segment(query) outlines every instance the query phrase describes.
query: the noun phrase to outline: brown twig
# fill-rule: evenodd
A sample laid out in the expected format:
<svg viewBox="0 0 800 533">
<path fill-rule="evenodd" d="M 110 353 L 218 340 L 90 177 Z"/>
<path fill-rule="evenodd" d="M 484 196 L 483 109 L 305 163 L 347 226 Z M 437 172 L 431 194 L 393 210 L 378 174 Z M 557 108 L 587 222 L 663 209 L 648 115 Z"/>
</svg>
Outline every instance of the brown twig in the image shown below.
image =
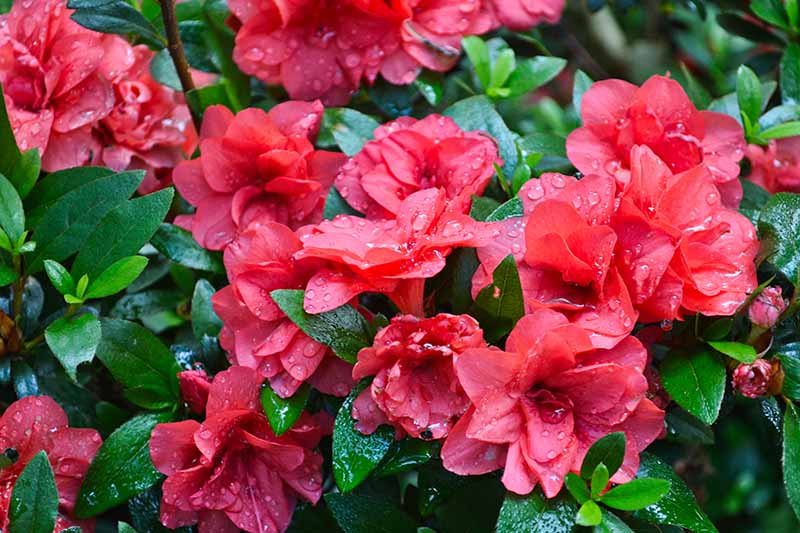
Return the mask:
<svg viewBox="0 0 800 533">
<path fill-rule="evenodd" d="M 195 89 L 194 83 L 190 71 L 190 66 L 186 58 L 184 49 L 179 30 L 175 12 L 175 0 L 160 0 L 162 17 L 165 29 L 168 44 L 167 48 L 171 57 L 181 84 L 184 94 Z M 198 130 L 200 126 L 199 119 L 194 112 L 192 114 L 195 125 Z"/>
</svg>

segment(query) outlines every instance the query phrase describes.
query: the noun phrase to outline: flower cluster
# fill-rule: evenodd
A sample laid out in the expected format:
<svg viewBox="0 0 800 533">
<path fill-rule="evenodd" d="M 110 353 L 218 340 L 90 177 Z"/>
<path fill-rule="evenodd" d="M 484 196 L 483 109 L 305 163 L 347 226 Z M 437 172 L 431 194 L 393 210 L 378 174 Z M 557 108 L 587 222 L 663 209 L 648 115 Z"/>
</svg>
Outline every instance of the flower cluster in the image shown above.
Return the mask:
<svg viewBox="0 0 800 533">
<path fill-rule="evenodd" d="M 0 76 L 10 120 L 19 146 L 23 150 L 37 148 L 41 152 L 43 169 L 51 171 L 90 164 L 107 166 L 115 170 L 142 169 L 148 171 L 140 192 L 148 192 L 168 184 L 172 168 L 195 150 L 196 136 L 189 112 L 182 95 L 154 81 L 148 70 L 154 53 L 142 45 L 132 46 L 122 38 L 86 30 L 70 19 L 72 10 L 66 8 L 64 0 L 33 0 L 26 2 L 14 2 L 10 13 L 0 16 Z"/>
<path fill-rule="evenodd" d="M 434 2 L 423 0 L 399 0 L 388 2 L 373 0 L 350 0 L 331 2 L 324 0 L 303 0 L 286 4 L 273 0 L 256 3 L 246 0 L 230 0 L 229 5 L 240 26 L 237 33 L 234 59 L 243 71 L 264 81 L 284 85 L 291 98 L 309 100 L 320 98 L 327 105 L 340 105 L 347 102 L 363 80 L 371 84 L 380 75 L 392 84 L 410 84 L 423 67 L 437 72 L 449 70 L 459 60 L 461 37 L 485 33 L 502 25 L 518 30 L 528 29 L 542 22 L 556 23 L 564 6 L 564 0 L 445 0 Z"/>
</svg>

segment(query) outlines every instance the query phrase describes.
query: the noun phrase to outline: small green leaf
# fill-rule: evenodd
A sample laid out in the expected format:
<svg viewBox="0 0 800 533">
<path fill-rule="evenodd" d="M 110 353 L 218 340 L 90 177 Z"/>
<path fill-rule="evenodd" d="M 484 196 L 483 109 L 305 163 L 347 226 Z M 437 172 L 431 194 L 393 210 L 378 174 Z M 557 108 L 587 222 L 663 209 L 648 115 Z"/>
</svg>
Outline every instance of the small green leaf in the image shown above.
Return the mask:
<svg viewBox="0 0 800 533">
<path fill-rule="evenodd" d="M 578 525 L 590 527 L 598 525 L 601 521 L 602 517 L 602 513 L 600 508 L 594 501 L 590 500 L 584 503 L 577 512 L 575 521 Z"/>
<path fill-rule="evenodd" d="M 429 70 L 425 70 L 415 79 L 414 84 L 425 99 L 430 105 L 435 106 L 439 104 L 441 100 L 443 92 L 442 75 Z"/>
<path fill-rule="evenodd" d="M 507 85 L 510 90 L 510 97 L 520 96 L 535 90 L 543 86 L 552 80 L 563 70 L 567 63 L 565 59 L 555 57 L 543 56 L 539 56 L 534 58 L 525 59 L 519 62 L 516 68 L 509 77 Z"/>
<path fill-rule="evenodd" d="M 363 217 L 363 214 L 357 211 L 348 204 L 335 187 L 331 187 L 325 202 L 323 213 L 323 218 L 326 220 L 331 220 L 339 215 L 347 215 Z"/>
<path fill-rule="evenodd" d="M 575 72 L 574 79 L 572 102 L 574 110 L 580 122 L 581 119 L 581 104 L 583 96 L 593 83 L 593 81 L 586 73 L 579 69 Z"/>
<path fill-rule="evenodd" d="M 15 187 L 4 175 L 0 174 L 0 225 L 12 243 L 17 243 L 21 236 L 25 228 L 25 215 L 21 198 Z"/>
<path fill-rule="evenodd" d="M 758 358 L 758 354 L 754 347 L 745 343 L 722 341 L 708 341 L 709 345 L 716 350 L 742 363 L 751 363 Z"/>
<path fill-rule="evenodd" d="M 133 527 L 125 522 L 119 521 L 118 526 L 117 533 L 139 533 Z"/>
<path fill-rule="evenodd" d="M 200 339 L 205 335 L 213 337 L 218 335 L 222 326 L 222 322 L 215 312 L 212 305 L 211 299 L 216 291 L 212 285 L 206 279 L 200 279 L 196 284 L 193 293 L 191 307 L 191 316 L 193 332 L 196 338 Z"/>
<path fill-rule="evenodd" d="M 491 70 L 489 51 L 484 40 L 476 36 L 467 36 L 462 39 L 462 47 L 473 66 L 483 89 L 490 88 Z"/>
<path fill-rule="evenodd" d="M 9 529 L 14 532 L 39 533 L 53 533 L 57 514 L 59 496 L 56 486 L 53 472 L 45 451 L 40 451 L 30 460 L 21 473 L 14 484 L 8 511 L 9 523 Z"/>
<path fill-rule="evenodd" d="M 744 118 L 746 117 L 752 124 L 756 124 L 761 113 L 762 96 L 761 93 L 761 84 L 755 73 L 745 65 L 741 65 L 737 72 L 736 89 L 739 108 Z"/>
<path fill-rule="evenodd" d="M 598 465 L 602 463 L 606 466 L 609 476 L 613 476 L 622 464 L 624 458 L 626 442 L 625 432 L 613 432 L 595 441 L 587 452 L 582 464 L 580 474 L 583 479 L 588 480 L 591 478 Z"/>
<path fill-rule="evenodd" d="M 496 527 L 496 533 L 572 533 L 575 523 L 576 506 L 571 500 L 560 495 L 553 498 L 545 498 L 539 489 L 535 489 L 531 494 L 524 496 L 508 493 L 503 503 Z"/>
<path fill-rule="evenodd" d="M 767 203 L 762 210 L 758 222 L 759 233 L 762 237 L 762 246 L 767 249 L 769 253 L 768 260 L 786 276 L 795 285 L 800 281 L 800 195 L 788 193 L 776 193 Z"/>
<path fill-rule="evenodd" d="M 6 175 L 10 175 L 15 165 L 21 156 L 20 151 L 17 145 L 14 133 L 10 123 L 7 111 L 5 107 L 5 100 L 2 88 L 0 86 L 0 154 L 4 154 L 0 161 L 0 173 Z"/>
<path fill-rule="evenodd" d="M 661 364 L 661 376 L 663 385 L 672 398 L 682 407 L 708 425 L 712 424 L 717 418 L 725 389 L 726 370 L 721 358 L 718 354 L 709 350 L 700 349 L 690 354 L 672 352 Z"/>
<path fill-rule="evenodd" d="M 610 476 L 607 467 L 602 463 L 598 464 L 593 473 L 591 479 L 591 498 L 595 500 L 606 487 L 609 481 Z"/>
<path fill-rule="evenodd" d="M 628 511 L 632 511 L 644 508 L 657 502 L 669 491 L 671 485 L 670 481 L 662 479 L 644 478 L 639 478 L 613 488 L 600 497 L 599 501 L 610 507 L 621 510 Z"/>
<path fill-rule="evenodd" d="M 4 264 L 0 263 L 0 287 L 4 287 L 9 285 L 18 279 L 19 277 L 18 273 L 12 268 Z"/>
<path fill-rule="evenodd" d="M 318 342 L 331 348 L 337 356 L 351 363 L 355 363 L 359 350 L 371 344 L 371 339 L 369 325 L 361 314 L 349 305 L 344 305 L 333 310 L 318 314 L 309 314 L 303 308 L 304 290 L 276 290 L 271 292 L 272 299 L 291 320 L 305 333 Z"/>
<path fill-rule="evenodd" d="M 784 484 L 789 501 L 796 515 L 800 518 L 800 417 L 798 414 L 796 406 L 791 402 L 787 402 L 786 410 L 784 415 L 783 436 L 783 455 L 782 460 L 783 468 Z"/>
<path fill-rule="evenodd" d="M 163 412 L 138 415 L 119 427 L 105 440 L 89 468 L 80 489 L 74 512 L 75 516 L 82 519 L 93 517 L 126 501 L 133 496 L 156 484 L 164 477 L 154 468 L 151 460 L 149 446 L 151 432 L 157 424 L 172 421 L 172 414 Z"/>
<path fill-rule="evenodd" d="M 800 135 L 800 121 L 792 121 L 780 124 L 779 124 L 769 128 L 759 133 L 759 137 L 766 140 L 783 138 L 796 136 Z"/>
<path fill-rule="evenodd" d="M 117 293 L 123 290 L 127 287 L 140 275 L 147 265 L 148 261 L 146 257 L 137 255 L 120 259 L 109 266 L 89 285 L 86 295 L 86 299 L 94 299 L 106 297 Z"/>
<path fill-rule="evenodd" d="M 752 0 L 750 3 L 750 8 L 759 18 L 772 25 L 784 29 L 789 29 L 789 23 L 783 3 L 779 0 Z"/>
<path fill-rule="evenodd" d="M 204 249 L 197 243 L 189 232 L 177 226 L 165 223 L 161 225 L 152 238 L 150 242 L 157 250 L 174 262 L 189 268 L 217 273 L 224 273 L 225 269 L 218 254 Z"/>
<path fill-rule="evenodd" d="M 486 217 L 485 221 L 490 222 L 502 221 L 510 218 L 521 217 L 524 213 L 523 205 L 521 201 L 518 197 L 514 197 L 502 204 Z"/>
<path fill-rule="evenodd" d="M 46 272 L 53 285 L 62 295 L 73 294 L 76 288 L 74 280 L 67 270 L 58 262 L 50 260 L 45 260 L 44 263 L 45 272 Z"/>
<path fill-rule="evenodd" d="M 306 405 L 310 392 L 310 387 L 306 384 L 302 385 L 291 398 L 282 398 L 275 393 L 267 382 L 262 387 L 260 398 L 263 409 L 270 423 L 271 428 L 276 435 L 280 436 L 291 428 L 299 417 Z"/>
<path fill-rule="evenodd" d="M 373 132 L 380 124 L 371 117 L 353 109 L 345 108 L 327 108 L 324 113 L 323 118 L 322 133 L 329 133 L 334 141 L 345 154 L 352 156 L 359 152 L 364 145 L 373 138 Z"/>
<path fill-rule="evenodd" d="M 565 485 L 569 492 L 576 500 L 581 505 L 592 498 L 584 480 L 572 472 L 568 472 L 565 478 Z"/>
<path fill-rule="evenodd" d="M 546 133 L 536 132 L 525 136 L 519 142 L 520 149 L 527 154 L 533 153 L 545 155 L 552 155 L 566 157 L 566 139 L 558 135 Z"/>
<path fill-rule="evenodd" d="M 70 378 L 75 382 L 77 369 L 80 364 L 93 361 L 101 336 L 101 326 L 99 321 L 92 313 L 85 313 L 75 317 L 64 317 L 57 320 L 48 326 L 45 331 L 45 340 L 53 353 L 62 365 Z"/>
<path fill-rule="evenodd" d="M 515 260 L 513 255 L 509 255 L 500 262 L 493 272 L 493 282 L 481 290 L 475 300 L 473 313 L 480 322 L 487 338 L 492 342 L 499 340 L 509 332 L 517 321 L 524 315 L 524 301 L 521 284 Z"/>
<path fill-rule="evenodd" d="M 491 67 L 490 80 L 488 88 L 499 88 L 504 86 L 509 77 L 516 67 L 516 58 L 513 49 L 509 48 L 505 48 L 500 51 Z"/>
<path fill-rule="evenodd" d="M 355 422 L 351 415 L 352 407 L 356 397 L 368 386 L 365 379 L 353 389 L 339 410 L 334 423 L 333 440 L 333 470 L 336 483 L 340 490 L 345 493 L 352 490 L 362 483 L 381 461 L 390 449 L 394 436 L 394 430 L 387 426 L 382 426 L 370 435 L 364 435 L 354 427 Z"/>
<path fill-rule="evenodd" d="M 88 286 L 89 280 L 88 275 L 84 274 L 84 275 L 80 277 L 76 285 L 75 295 L 82 299 L 84 295 Z"/>
<path fill-rule="evenodd" d="M 438 451 L 432 442 L 419 439 L 414 439 L 408 437 L 399 441 L 395 441 L 382 462 L 374 471 L 374 475 L 381 477 L 395 475 L 412 469 L 428 462 Z"/>
</svg>

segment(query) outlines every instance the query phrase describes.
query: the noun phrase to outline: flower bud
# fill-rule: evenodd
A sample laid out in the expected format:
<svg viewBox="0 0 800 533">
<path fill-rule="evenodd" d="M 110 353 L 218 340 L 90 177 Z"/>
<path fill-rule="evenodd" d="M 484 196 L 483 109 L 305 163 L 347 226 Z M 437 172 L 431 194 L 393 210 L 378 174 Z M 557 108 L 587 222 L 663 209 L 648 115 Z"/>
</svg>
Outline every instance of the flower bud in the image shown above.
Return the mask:
<svg viewBox="0 0 800 533">
<path fill-rule="evenodd" d="M 786 307 L 786 303 L 782 296 L 782 291 L 780 287 L 767 287 L 758 295 L 750 305 L 748 312 L 749 318 L 753 324 L 762 328 L 767 329 L 775 325 L 780 315 Z"/>
<path fill-rule="evenodd" d="M 21 339 L 19 331 L 13 319 L 6 314 L 0 311 L 0 355 L 4 355 L 8 353 L 15 353 L 20 351 L 21 347 Z"/>
<path fill-rule="evenodd" d="M 751 364 L 741 364 L 733 371 L 733 385 L 736 390 L 744 396 L 750 398 L 755 398 L 765 395 L 770 388 L 771 383 L 777 371 L 777 366 L 764 359 L 758 359 Z"/>
<path fill-rule="evenodd" d="M 204 414 L 211 384 L 211 381 L 203 369 L 182 371 L 178 374 L 179 384 L 182 397 L 192 411 L 198 414 Z"/>
</svg>

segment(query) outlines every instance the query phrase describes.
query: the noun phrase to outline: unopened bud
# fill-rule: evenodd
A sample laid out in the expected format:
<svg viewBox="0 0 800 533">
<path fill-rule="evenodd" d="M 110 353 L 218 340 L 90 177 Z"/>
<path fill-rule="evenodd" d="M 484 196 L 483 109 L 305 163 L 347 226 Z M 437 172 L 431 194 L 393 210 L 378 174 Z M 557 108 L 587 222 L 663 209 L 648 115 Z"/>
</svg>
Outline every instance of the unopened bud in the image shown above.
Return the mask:
<svg viewBox="0 0 800 533">
<path fill-rule="evenodd" d="M 771 388 L 773 379 L 778 369 L 778 365 L 764 359 L 758 359 L 751 364 L 741 364 L 733 371 L 733 385 L 735 389 L 744 396 L 750 398 L 755 398 L 765 395 Z"/>
<path fill-rule="evenodd" d="M 755 325 L 765 329 L 768 329 L 775 325 L 780 315 L 786 307 L 786 303 L 782 296 L 782 291 L 780 287 L 767 287 L 758 295 L 750 305 L 748 312 L 749 319 Z"/>
</svg>

